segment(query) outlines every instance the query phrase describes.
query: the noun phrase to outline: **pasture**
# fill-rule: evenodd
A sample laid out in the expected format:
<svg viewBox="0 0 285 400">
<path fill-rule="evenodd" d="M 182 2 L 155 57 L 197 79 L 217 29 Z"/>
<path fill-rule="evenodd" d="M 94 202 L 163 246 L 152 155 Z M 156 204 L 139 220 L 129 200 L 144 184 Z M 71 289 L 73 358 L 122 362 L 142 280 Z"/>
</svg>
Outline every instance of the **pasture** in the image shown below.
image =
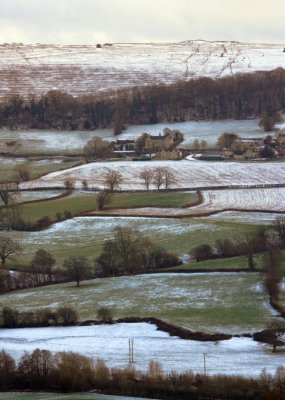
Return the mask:
<svg viewBox="0 0 285 400">
<path fill-rule="evenodd" d="M 20 243 L 22 247 L 22 252 L 10 258 L 7 263 L 6 268 L 11 269 L 26 269 L 35 253 L 40 247 L 52 253 L 56 259 L 58 267 L 67 256 L 80 254 L 89 257 L 92 262 L 100 253 L 103 242 L 108 239 L 112 238 L 114 228 L 118 226 L 131 228 L 138 230 L 151 239 L 156 244 L 162 246 L 169 251 L 174 252 L 182 257 L 189 252 L 191 248 L 202 243 L 208 243 L 214 245 L 217 239 L 221 239 L 230 238 L 236 240 L 242 240 L 247 233 L 255 231 L 256 227 L 255 225 L 222 221 L 208 221 L 204 219 L 187 219 L 124 217 L 104 217 L 96 216 L 92 217 L 78 217 L 57 223 L 44 230 L 37 232 L 24 232 L 10 231 L 5 234 Z M 246 260 L 244 257 L 244 262 L 246 265 Z"/>
<path fill-rule="evenodd" d="M 77 289 L 74 282 L 32 289 L 28 289 L 17 292 L 1 295 L 1 306 L 15 307 L 21 311 L 33 310 L 40 307 L 58 307 L 64 305 L 71 305 L 78 311 L 80 320 L 96 319 L 97 309 L 104 306 L 114 309 L 114 317 L 118 318 L 134 316 L 139 317 L 155 317 L 191 329 L 212 332 L 244 333 L 264 329 L 273 314 L 262 288 L 262 276 L 258 274 L 239 273 L 173 274 L 157 274 L 98 279 L 83 282 Z"/>
</svg>

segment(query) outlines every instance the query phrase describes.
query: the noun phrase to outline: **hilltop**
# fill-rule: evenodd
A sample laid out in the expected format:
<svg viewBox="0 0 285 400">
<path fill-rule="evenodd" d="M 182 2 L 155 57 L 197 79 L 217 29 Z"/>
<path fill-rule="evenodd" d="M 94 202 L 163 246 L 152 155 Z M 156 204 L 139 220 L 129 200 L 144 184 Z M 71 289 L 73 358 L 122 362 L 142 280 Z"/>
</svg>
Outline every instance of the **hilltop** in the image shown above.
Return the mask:
<svg viewBox="0 0 285 400">
<path fill-rule="evenodd" d="M 241 72 L 267 71 L 280 67 L 285 67 L 285 59 L 284 44 L 252 44 L 236 42 L 190 40 L 185 42 L 175 43 L 143 43 L 139 44 L 123 43 L 109 43 L 93 45 L 51 45 L 36 44 L 28 45 L 17 43 L 0 45 L 0 77 L 1 81 L 0 98 L 4 98 L 8 95 L 19 94 L 26 97 L 30 94 L 43 94 L 52 89 L 56 88 L 67 92 L 75 96 L 107 91 L 126 87 L 139 86 L 157 83 L 169 84 L 179 80 L 185 80 L 205 76 L 214 78 L 231 75 Z"/>
</svg>

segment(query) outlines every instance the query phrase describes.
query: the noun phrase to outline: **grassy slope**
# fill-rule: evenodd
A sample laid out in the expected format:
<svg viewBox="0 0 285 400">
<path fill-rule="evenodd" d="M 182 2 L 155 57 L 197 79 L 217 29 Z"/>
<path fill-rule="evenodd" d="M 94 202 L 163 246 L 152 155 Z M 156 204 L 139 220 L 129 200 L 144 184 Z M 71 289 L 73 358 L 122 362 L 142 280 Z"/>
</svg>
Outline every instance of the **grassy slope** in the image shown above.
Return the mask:
<svg viewBox="0 0 285 400">
<path fill-rule="evenodd" d="M 75 220 L 65 223 L 57 224 L 45 231 L 39 232 L 11 232 L 7 233 L 12 239 L 16 240 L 22 244 L 23 250 L 21 254 L 9 258 L 7 265 L 7 269 L 22 269 L 29 265 L 31 259 L 38 248 L 43 248 L 51 252 L 56 258 L 58 265 L 61 265 L 63 261 L 67 256 L 81 254 L 89 257 L 92 262 L 98 256 L 101 250 L 102 243 L 108 238 L 112 237 L 112 229 L 116 226 L 128 226 L 135 229 L 140 229 L 144 228 L 143 232 L 149 238 L 169 251 L 175 252 L 180 255 L 188 253 L 192 247 L 202 243 L 208 243 L 214 245 L 218 238 L 222 239 L 227 238 L 238 239 L 243 237 L 246 233 L 254 230 L 257 226 L 238 223 L 214 221 L 211 222 L 194 219 L 175 220 L 169 219 L 158 219 L 154 227 L 153 219 L 127 218 L 123 218 L 109 217 L 103 220 L 95 217 L 87 217 L 79 220 Z M 244 256 L 242 263 L 246 267 L 246 259 Z"/>
<path fill-rule="evenodd" d="M 35 160 L 27 159 L 26 162 L 31 174 L 31 179 L 35 179 L 49 173 L 71 168 L 82 161 L 78 158 L 69 159 L 65 160 L 60 163 L 54 163 L 52 162 L 41 165 Z M 11 165 L 3 164 L 2 165 L 0 161 L 0 183 L 3 183 L 15 181 L 15 173 L 13 168 Z"/>
<path fill-rule="evenodd" d="M 189 271 L 197 269 L 202 269 L 208 271 L 220 269 L 236 269 L 247 268 L 247 260 L 246 256 L 237 256 L 239 257 L 224 258 L 209 260 L 202 261 L 198 262 L 186 263 L 181 266 L 174 267 L 167 270 L 171 271 L 182 270 Z M 258 271 L 263 268 L 262 255 L 258 254 L 254 256 L 254 261 L 255 267 Z"/>
<path fill-rule="evenodd" d="M 225 331 L 237 333 L 261 329 L 265 326 L 271 315 L 270 308 L 267 301 L 262 292 L 262 277 L 258 274 L 237 273 L 225 274 L 166 274 L 144 275 L 129 277 L 109 278 L 83 282 L 80 288 L 76 288 L 74 283 L 63 284 L 11 293 L 1 296 L 2 307 L 8 305 L 23 310 L 49 306 L 72 305 L 78 310 L 80 319 L 96 318 L 96 310 L 102 306 L 114 308 L 115 317 L 138 316 L 153 316 L 183 326 L 197 330 L 220 331 Z"/>
</svg>

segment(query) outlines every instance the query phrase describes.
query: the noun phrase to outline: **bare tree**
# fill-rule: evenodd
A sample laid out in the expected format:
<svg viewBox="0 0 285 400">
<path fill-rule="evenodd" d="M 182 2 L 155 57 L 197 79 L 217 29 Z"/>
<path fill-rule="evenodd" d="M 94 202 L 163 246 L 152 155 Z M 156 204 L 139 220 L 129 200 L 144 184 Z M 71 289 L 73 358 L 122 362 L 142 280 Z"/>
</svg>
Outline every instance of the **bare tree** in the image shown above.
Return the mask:
<svg viewBox="0 0 285 400">
<path fill-rule="evenodd" d="M 103 181 L 104 183 L 111 192 L 112 192 L 117 188 L 124 182 L 124 178 L 122 174 L 119 172 L 115 170 L 108 168 L 107 168 L 105 172 L 103 174 Z"/>
<path fill-rule="evenodd" d="M 24 163 L 19 164 L 14 167 L 14 171 L 16 175 L 16 180 L 20 182 L 25 181 L 29 181 L 30 179 L 30 170 L 28 162 L 24 162 Z"/>
<path fill-rule="evenodd" d="M 86 257 L 77 255 L 79 256 L 71 256 L 66 259 L 65 260 L 63 266 L 69 276 L 72 280 L 76 281 L 76 286 L 79 287 L 80 282 L 83 278 L 88 276 L 90 273 L 90 265 L 88 260 Z"/>
<path fill-rule="evenodd" d="M 89 186 L 87 179 L 84 179 L 81 181 L 82 187 L 83 190 L 88 190 L 88 186 Z"/>
<path fill-rule="evenodd" d="M 110 191 L 104 190 L 100 192 L 99 192 L 96 199 L 99 211 L 100 210 L 104 210 L 105 206 L 111 202 L 112 193 Z"/>
<path fill-rule="evenodd" d="M 12 383 L 15 378 L 16 364 L 13 358 L 7 353 L 3 350 L 1 350 L 0 353 L 0 383 L 1 391 L 5 388 L 11 383 Z"/>
<path fill-rule="evenodd" d="M 152 180 L 158 191 L 161 187 L 164 183 L 164 168 L 162 167 L 158 167 L 154 169 L 153 176 L 153 180 Z"/>
<path fill-rule="evenodd" d="M 279 235 L 280 238 L 283 243 L 284 243 L 285 239 L 285 218 L 284 216 L 280 216 L 279 218 L 278 216 L 274 222 L 274 226 Z"/>
<path fill-rule="evenodd" d="M 21 250 L 21 246 L 19 244 L 8 237 L 3 235 L 0 235 L 0 257 L 2 266 L 4 266 L 9 256 L 14 254 L 20 251 Z"/>
<path fill-rule="evenodd" d="M 164 169 L 164 174 L 163 172 L 164 177 L 164 181 L 165 189 L 168 190 L 168 189 L 176 184 L 176 179 L 174 171 L 170 168 L 166 167 Z"/>
<path fill-rule="evenodd" d="M 207 141 L 206 140 L 202 140 L 201 143 L 201 148 L 203 152 L 207 149 L 208 145 Z"/>
<path fill-rule="evenodd" d="M 140 173 L 138 177 L 144 181 L 144 185 L 146 188 L 148 192 L 153 178 L 153 170 L 149 168 L 144 168 Z"/>
<path fill-rule="evenodd" d="M 280 297 L 282 278 L 283 280 L 282 269 L 281 257 L 280 246 L 280 238 L 277 232 L 272 231 L 267 234 L 267 242 L 266 240 L 267 250 L 268 250 L 264 257 L 265 261 L 265 270 L 264 287 L 269 296 L 271 305 L 283 313 L 285 309 L 284 305 L 279 302 Z"/>
<path fill-rule="evenodd" d="M 232 132 L 224 132 L 218 139 L 217 144 L 218 148 L 223 149 L 223 148 L 230 149 L 231 149 L 233 144 L 241 138 L 236 134 Z"/>
<path fill-rule="evenodd" d="M 83 150 L 86 161 L 88 161 L 92 159 L 105 158 L 111 156 L 112 152 L 112 147 L 111 143 L 99 137 L 95 137 L 88 141 Z"/>
<path fill-rule="evenodd" d="M 1 185 L 0 188 L 0 198 L 4 204 L 6 206 L 7 206 L 11 197 L 11 194 L 10 189 L 8 184 L 4 185 Z"/>
<path fill-rule="evenodd" d="M 168 190 L 172 185 L 173 187 L 176 183 L 176 179 L 174 171 L 171 168 L 167 167 L 158 167 L 154 169 L 152 181 L 158 190 L 160 190 L 161 186 L 165 185 L 165 190 Z"/>
<path fill-rule="evenodd" d="M 70 190 L 70 191 L 74 190 L 75 186 L 75 180 L 70 178 L 68 178 L 64 180 L 64 185 L 66 190 Z"/>
<path fill-rule="evenodd" d="M 55 260 L 51 253 L 48 252 L 43 249 L 39 249 L 35 254 L 31 262 L 31 266 L 42 274 L 44 279 L 44 283 L 46 281 L 45 277 L 48 276 L 49 282 L 53 281 L 52 280 L 52 269 L 55 264 Z"/>
</svg>

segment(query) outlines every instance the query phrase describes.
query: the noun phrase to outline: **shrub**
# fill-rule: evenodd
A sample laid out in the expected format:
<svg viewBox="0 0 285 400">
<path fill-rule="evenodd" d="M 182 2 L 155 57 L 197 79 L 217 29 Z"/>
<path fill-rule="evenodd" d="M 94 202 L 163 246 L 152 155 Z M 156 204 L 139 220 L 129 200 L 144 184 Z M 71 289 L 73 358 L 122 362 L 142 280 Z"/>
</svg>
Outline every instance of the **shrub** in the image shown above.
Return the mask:
<svg viewBox="0 0 285 400">
<path fill-rule="evenodd" d="M 70 211 L 66 210 L 65 209 L 64 214 L 65 218 L 68 219 L 72 218 L 72 213 Z"/>
<path fill-rule="evenodd" d="M 9 328 L 13 328 L 17 327 L 18 324 L 19 312 L 17 309 L 10 307 L 5 307 L 2 309 L 2 313 L 3 327 Z"/>
<path fill-rule="evenodd" d="M 37 220 L 36 224 L 36 228 L 41 229 L 42 229 L 46 228 L 50 226 L 51 222 L 50 218 L 47 216 L 45 216 Z"/>
<path fill-rule="evenodd" d="M 100 307 L 97 311 L 97 318 L 101 321 L 106 323 L 110 323 L 113 322 L 113 310 L 107 307 Z"/>
<path fill-rule="evenodd" d="M 57 309 L 58 321 L 64 325 L 75 325 L 78 321 L 78 316 L 76 310 L 71 307 L 67 306 L 62 306 L 64 307 L 60 307 Z"/>
<path fill-rule="evenodd" d="M 213 258 L 214 254 L 213 248 L 210 245 L 206 244 L 202 244 L 200 245 L 195 247 L 191 249 L 190 254 L 192 256 L 198 261 L 200 261 Z"/>
</svg>

